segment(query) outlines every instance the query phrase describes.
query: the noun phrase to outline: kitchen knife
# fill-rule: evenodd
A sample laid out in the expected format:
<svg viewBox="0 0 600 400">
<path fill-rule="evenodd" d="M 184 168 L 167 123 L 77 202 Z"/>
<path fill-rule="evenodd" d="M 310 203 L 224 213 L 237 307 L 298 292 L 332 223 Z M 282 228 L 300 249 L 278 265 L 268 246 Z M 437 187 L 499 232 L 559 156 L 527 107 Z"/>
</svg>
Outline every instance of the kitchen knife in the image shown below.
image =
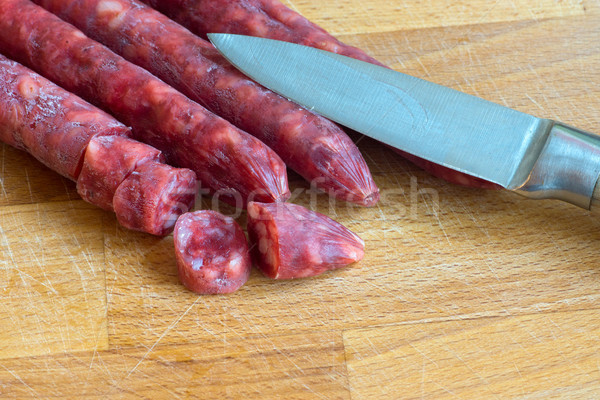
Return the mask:
<svg viewBox="0 0 600 400">
<path fill-rule="evenodd" d="M 600 209 L 600 136 L 580 130 L 552 120 L 539 118 L 433 83 L 379 66 L 310 47 L 274 40 L 241 35 L 212 33 L 208 35 L 212 43 L 230 62 L 253 80 L 312 111 L 398 149 L 433 162 L 486 180 L 531 198 L 553 198 L 566 201 L 586 209 Z"/>
</svg>

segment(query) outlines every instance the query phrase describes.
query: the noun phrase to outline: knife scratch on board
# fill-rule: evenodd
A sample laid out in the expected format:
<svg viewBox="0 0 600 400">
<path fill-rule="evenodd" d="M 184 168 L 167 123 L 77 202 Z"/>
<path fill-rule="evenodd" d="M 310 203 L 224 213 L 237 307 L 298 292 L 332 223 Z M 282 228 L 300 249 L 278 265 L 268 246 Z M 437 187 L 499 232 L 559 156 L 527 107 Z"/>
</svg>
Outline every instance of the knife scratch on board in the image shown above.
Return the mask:
<svg viewBox="0 0 600 400">
<path fill-rule="evenodd" d="M 154 349 L 159 343 L 163 338 L 165 336 L 174 328 L 200 300 L 204 300 L 203 297 L 197 297 L 197 299 L 175 320 L 169 325 L 161 335 L 147 351 L 142 356 L 135 366 L 129 371 L 127 375 L 123 378 L 119 384 L 126 380 L 153 351 Z"/>
</svg>

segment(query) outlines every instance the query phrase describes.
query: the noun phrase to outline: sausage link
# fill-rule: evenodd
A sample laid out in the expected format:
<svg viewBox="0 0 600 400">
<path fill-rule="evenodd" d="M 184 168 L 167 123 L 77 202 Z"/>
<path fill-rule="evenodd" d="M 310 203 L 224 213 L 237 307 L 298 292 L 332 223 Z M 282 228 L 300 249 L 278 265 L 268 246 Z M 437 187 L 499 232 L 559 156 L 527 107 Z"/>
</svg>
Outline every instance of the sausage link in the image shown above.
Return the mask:
<svg viewBox="0 0 600 400">
<path fill-rule="evenodd" d="M 379 197 L 378 191 L 360 151 L 340 127 L 329 121 L 260 86 L 240 73 L 223 58 L 210 43 L 198 37 L 160 13 L 135 0 L 81 0 L 75 3 L 67 0 L 33 0 L 38 4 L 76 26 L 91 37 L 101 42 L 130 61 L 148 70 L 194 100 L 258 138 L 272 148 L 288 166 L 321 189 L 341 199 L 368 206 L 374 205 Z"/>
<path fill-rule="evenodd" d="M 345 44 L 334 38 L 323 29 L 277 1 L 267 0 L 245 0 L 241 1 L 229 0 L 141 0 L 177 21 L 199 35 L 206 38 L 206 33 L 212 32 L 235 33 L 268 38 L 297 43 L 320 48 L 333 52 L 380 65 L 383 65 L 359 49 Z"/>
<path fill-rule="evenodd" d="M 86 150 L 82 169 L 77 182 L 77 192 L 85 200 L 106 210 L 113 211 L 113 197 L 118 187 L 133 171 L 137 165 L 150 160 L 161 162 L 165 161 L 160 151 L 150 146 L 131 139 L 112 136 L 97 136 L 90 141 Z"/>
<path fill-rule="evenodd" d="M 315 276 L 329 270 L 340 268 L 362 259 L 364 255 L 364 242 L 358 236 L 342 225 L 326 216 L 298 205 L 287 203 L 270 204 L 251 202 L 248 206 L 248 233 L 252 247 L 252 253 L 255 264 L 267 276 L 274 279 L 288 279 Z"/>
<path fill-rule="evenodd" d="M 185 287 L 194 292 L 202 294 L 220 294 L 233 292 L 240 288 L 248 279 L 251 268 L 251 261 L 246 238 L 240 226 L 231 218 L 212 211 L 203 210 L 185 214 L 178 219 L 174 232 L 174 240 L 179 279 Z"/>
<path fill-rule="evenodd" d="M 291 42 L 318 48 L 382 66 L 383 64 L 359 49 L 342 43 L 322 28 L 287 7 L 277 0 L 142 0 L 202 37 L 206 37 L 206 33 L 215 32 L 244 34 Z M 459 185 L 490 189 L 499 189 L 498 185 L 451 169 L 414 156 L 409 155 L 397 149 L 392 149 L 399 154 L 404 156 L 416 165 L 438 177 Z"/>
<path fill-rule="evenodd" d="M 173 228 L 179 216 L 187 212 L 193 207 L 197 190 L 196 183 L 196 176 L 192 170 L 176 168 L 156 161 L 148 161 L 136 166 L 135 170 L 118 186 L 113 199 L 113 207 L 119 223 L 129 229 L 150 233 L 154 235 L 163 236 L 169 233 Z"/>
<path fill-rule="evenodd" d="M 71 180 L 76 180 L 80 173 L 87 144 L 94 136 L 101 135 L 130 136 L 130 130 L 109 115 L 56 85 L 25 67 L 0 55 L 0 140 L 21 150 L 25 150 L 48 167 Z"/>
<path fill-rule="evenodd" d="M 132 126 L 135 138 L 162 150 L 169 162 L 194 170 L 202 184 L 216 192 L 225 192 L 229 195 L 223 199 L 233 204 L 244 205 L 248 198 L 262 199 L 267 202 L 283 200 L 289 197 L 285 165 L 279 157 L 263 143 L 192 101 L 145 70 L 128 62 L 102 45 L 85 36 L 82 32 L 40 7 L 27 0 L 1 0 L 0 8 L 0 50 L 29 65 L 65 88 L 108 110 L 123 122 Z M 78 2 L 70 2 L 74 8 Z"/>
<path fill-rule="evenodd" d="M 131 131 L 109 115 L 23 66 L 0 55 L 0 140 L 28 152 L 52 169 L 77 182 L 78 191 L 86 201 L 107 209 L 113 209 L 112 204 L 118 192 L 116 215 L 125 227 L 163 236 L 171 230 L 177 217 L 193 207 L 196 191 L 195 173 L 191 170 L 175 168 L 159 163 L 163 158 L 158 150 L 126 137 Z M 138 193 L 128 197 L 120 195 L 130 187 Z M 127 178 L 133 171 L 136 175 L 136 180 Z M 146 164 L 159 164 L 144 168 L 140 167 Z"/>
</svg>

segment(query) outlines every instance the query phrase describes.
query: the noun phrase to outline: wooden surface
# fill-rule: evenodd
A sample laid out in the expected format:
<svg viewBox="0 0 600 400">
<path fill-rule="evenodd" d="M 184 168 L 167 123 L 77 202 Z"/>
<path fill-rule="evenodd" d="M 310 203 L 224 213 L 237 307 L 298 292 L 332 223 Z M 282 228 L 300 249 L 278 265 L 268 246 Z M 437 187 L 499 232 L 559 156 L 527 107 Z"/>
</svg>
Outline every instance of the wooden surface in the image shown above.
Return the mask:
<svg viewBox="0 0 600 400">
<path fill-rule="evenodd" d="M 256 398 L 307 399 L 492 398 L 600 398 L 600 218 L 571 206 L 551 201 L 531 201 L 506 192 L 490 192 L 458 187 L 429 176 L 373 141 L 356 136 L 384 196 L 377 208 L 361 209 L 320 198 L 313 204 L 305 183 L 291 174 L 291 186 L 300 193 L 296 201 L 332 216 L 365 238 L 367 249 L 366 259 L 352 267 L 309 280 L 274 282 L 254 272 L 247 285 L 234 295 L 202 297 L 188 292 L 177 281 L 171 238 L 159 239 L 118 228 L 114 216 L 81 202 L 73 186 L 28 156 L 4 145 L 0 151 L 0 398 Z M 373 0 L 286 0 L 287 4 L 348 42 L 361 47 L 395 69 L 456 88 L 517 109 L 600 133 L 600 0 L 463 0 L 395 1 Z"/>
</svg>

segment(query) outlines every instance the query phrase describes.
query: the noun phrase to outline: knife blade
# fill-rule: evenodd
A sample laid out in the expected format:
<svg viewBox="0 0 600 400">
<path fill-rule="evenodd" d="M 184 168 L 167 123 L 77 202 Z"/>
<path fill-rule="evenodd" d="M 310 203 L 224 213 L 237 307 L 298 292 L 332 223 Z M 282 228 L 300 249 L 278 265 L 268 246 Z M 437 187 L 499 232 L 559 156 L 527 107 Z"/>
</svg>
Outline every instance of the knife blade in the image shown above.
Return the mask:
<svg viewBox="0 0 600 400">
<path fill-rule="evenodd" d="M 215 46 L 235 67 L 260 84 L 314 112 L 375 139 L 421 158 L 486 180 L 531 198 L 553 198 L 563 200 L 587 209 L 600 202 L 600 189 L 596 190 L 600 173 L 600 137 L 549 119 L 539 118 L 418 78 L 389 69 L 322 50 L 286 42 L 242 35 L 210 33 L 209 38 Z"/>
</svg>

